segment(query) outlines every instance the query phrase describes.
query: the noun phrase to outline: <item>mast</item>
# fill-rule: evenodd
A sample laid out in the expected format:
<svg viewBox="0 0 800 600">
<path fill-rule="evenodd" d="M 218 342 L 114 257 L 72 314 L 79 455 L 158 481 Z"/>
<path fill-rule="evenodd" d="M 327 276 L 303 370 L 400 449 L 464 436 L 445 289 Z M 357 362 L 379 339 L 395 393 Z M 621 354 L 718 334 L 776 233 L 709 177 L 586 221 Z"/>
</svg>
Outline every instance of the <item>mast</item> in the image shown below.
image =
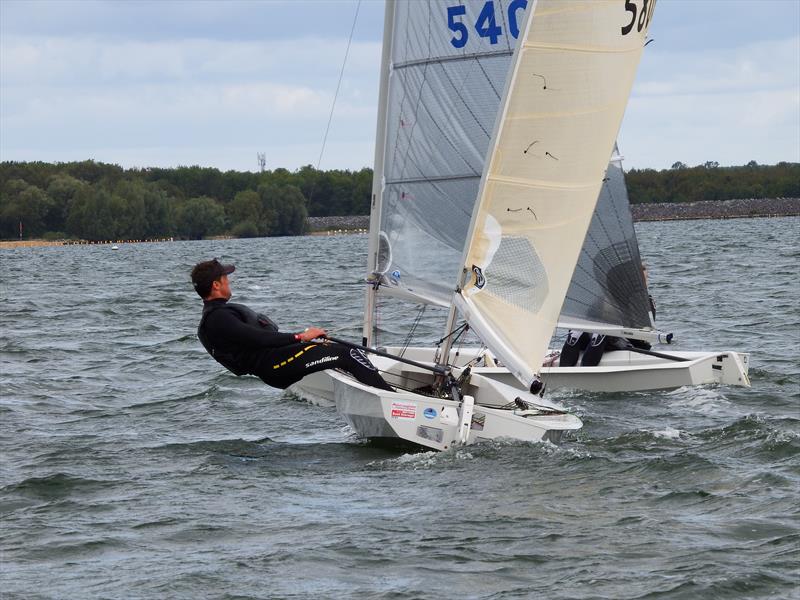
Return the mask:
<svg viewBox="0 0 800 600">
<path fill-rule="evenodd" d="M 378 104 L 373 180 L 371 199 L 367 274 L 367 279 L 376 272 L 378 258 L 382 195 L 383 191 L 385 146 L 387 123 L 388 86 L 390 73 L 392 40 L 393 34 L 395 6 L 395 0 L 386 0 L 380 82 Z M 377 290 L 376 285 L 368 285 L 365 298 L 364 319 L 362 338 L 362 345 L 369 346 L 373 344 L 373 319 Z"/>
</svg>

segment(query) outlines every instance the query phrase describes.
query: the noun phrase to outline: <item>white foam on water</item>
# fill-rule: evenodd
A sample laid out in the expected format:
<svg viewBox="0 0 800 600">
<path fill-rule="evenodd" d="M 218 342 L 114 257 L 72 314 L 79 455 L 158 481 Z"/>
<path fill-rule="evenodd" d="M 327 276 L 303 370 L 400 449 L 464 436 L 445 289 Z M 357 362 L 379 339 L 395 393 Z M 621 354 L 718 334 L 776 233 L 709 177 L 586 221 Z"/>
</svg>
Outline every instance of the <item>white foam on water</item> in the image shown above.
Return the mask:
<svg viewBox="0 0 800 600">
<path fill-rule="evenodd" d="M 671 408 L 693 411 L 708 415 L 723 414 L 730 415 L 734 405 L 725 397 L 723 388 L 717 386 L 711 387 L 684 387 L 665 393 Z"/>
<path fill-rule="evenodd" d="M 428 452 L 404 454 L 396 458 L 377 462 L 370 464 L 385 465 L 410 465 L 413 469 L 428 468 L 435 464 L 440 453 L 436 451 L 428 451 Z"/>
<path fill-rule="evenodd" d="M 682 437 L 688 437 L 689 435 L 687 432 L 667 426 L 665 429 L 652 431 L 650 432 L 657 437 L 668 439 L 679 439 Z"/>
</svg>

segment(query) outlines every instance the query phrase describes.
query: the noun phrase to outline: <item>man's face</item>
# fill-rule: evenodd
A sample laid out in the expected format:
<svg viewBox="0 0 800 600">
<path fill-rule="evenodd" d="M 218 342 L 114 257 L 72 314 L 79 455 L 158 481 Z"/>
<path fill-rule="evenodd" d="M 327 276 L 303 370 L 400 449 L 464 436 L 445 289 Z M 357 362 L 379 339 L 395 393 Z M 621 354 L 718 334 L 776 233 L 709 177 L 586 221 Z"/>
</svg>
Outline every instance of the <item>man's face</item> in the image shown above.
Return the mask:
<svg viewBox="0 0 800 600">
<path fill-rule="evenodd" d="M 232 295 L 229 282 L 227 275 L 222 275 L 219 280 L 214 281 L 213 285 L 213 289 L 218 292 L 219 296 L 228 300 Z"/>
</svg>

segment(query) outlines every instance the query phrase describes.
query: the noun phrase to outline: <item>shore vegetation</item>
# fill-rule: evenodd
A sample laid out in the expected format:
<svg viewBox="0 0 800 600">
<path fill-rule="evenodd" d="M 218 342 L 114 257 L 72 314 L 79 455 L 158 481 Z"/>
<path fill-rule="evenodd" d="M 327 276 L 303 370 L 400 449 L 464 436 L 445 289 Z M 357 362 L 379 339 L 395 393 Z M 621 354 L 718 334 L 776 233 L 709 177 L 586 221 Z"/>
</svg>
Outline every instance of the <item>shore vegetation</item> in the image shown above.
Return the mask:
<svg viewBox="0 0 800 600">
<path fill-rule="evenodd" d="M 124 169 L 117 165 L 90 161 L 59 163 L 5 161 L 0 164 L 0 239 L 78 239 L 92 241 L 158 239 L 162 238 L 199 239 L 215 236 L 255 237 L 305 234 L 307 218 L 368 214 L 372 179 L 372 169 L 320 171 L 308 165 L 292 172 L 282 168 L 260 172 L 223 171 L 208 167 L 144 168 Z M 800 164 L 783 162 L 769 167 L 752 162 L 740 167 L 721 167 L 713 161 L 692 168 L 677 161 L 669 170 L 631 170 L 627 177 L 631 203 L 683 202 L 772 197 L 800 197 Z"/>
</svg>

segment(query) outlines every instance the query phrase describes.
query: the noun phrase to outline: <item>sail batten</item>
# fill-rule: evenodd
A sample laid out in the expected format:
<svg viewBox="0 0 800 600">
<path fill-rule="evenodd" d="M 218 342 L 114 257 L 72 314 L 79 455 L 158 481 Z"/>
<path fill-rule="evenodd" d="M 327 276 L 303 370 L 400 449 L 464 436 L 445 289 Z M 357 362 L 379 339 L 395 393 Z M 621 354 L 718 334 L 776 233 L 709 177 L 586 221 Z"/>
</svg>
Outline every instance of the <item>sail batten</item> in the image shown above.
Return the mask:
<svg viewBox="0 0 800 600">
<path fill-rule="evenodd" d="M 555 182 L 535 180 L 524 178 L 499 175 L 493 175 L 486 178 L 492 182 L 513 184 L 529 188 L 538 188 L 570 190 L 580 190 L 588 188 L 594 188 L 597 184 L 595 180 L 582 183 L 577 183 Z"/>
<path fill-rule="evenodd" d="M 604 54 L 635 54 L 639 51 L 636 49 L 617 49 L 600 46 L 572 45 L 536 43 L 526 43 L 524 46 L 525 49 L 532 49 L 551 50 L 567 52 L 574 52 L 579 53 L 584 52 Z"/>
<path fill-rule="evenodd" d="M 399 70 L 410 67 L 459 61 L 471 61 L 478 60 L 489 57 L 510 57 L 513 53 L 513 49 L 508 49 L 489 52 L 465 54 L 461 55 L 421 59 L 395 63 L 392 69 Z"/>
<path fill-rule="evenodd" d="M 432 176 L 400 179 L 396 179 L 385 181 L 386 185 L 392 185 L 429 182 L 448 181 L 454 181 L 470 179 L 475 179 L 479 180 L 481 176 L 480 173 L 473 173 L 471 174 L 452 175 L 440 176 Z"/>
<path fill-rule="evenodd" d="M 586 115 L 595 115 L 606 112 L 613 109 L 613 103 L 609 103 L 604 106 L 597 107 L 589 109 L 568 111 L 564 111 L 556 113 L 552 112 L 530 112 L 516 115 L 508 119 L 509 122 L 530 121 L 540 119 L 550 119 L 555 117 L 568 118 Z"/>
</svg>

